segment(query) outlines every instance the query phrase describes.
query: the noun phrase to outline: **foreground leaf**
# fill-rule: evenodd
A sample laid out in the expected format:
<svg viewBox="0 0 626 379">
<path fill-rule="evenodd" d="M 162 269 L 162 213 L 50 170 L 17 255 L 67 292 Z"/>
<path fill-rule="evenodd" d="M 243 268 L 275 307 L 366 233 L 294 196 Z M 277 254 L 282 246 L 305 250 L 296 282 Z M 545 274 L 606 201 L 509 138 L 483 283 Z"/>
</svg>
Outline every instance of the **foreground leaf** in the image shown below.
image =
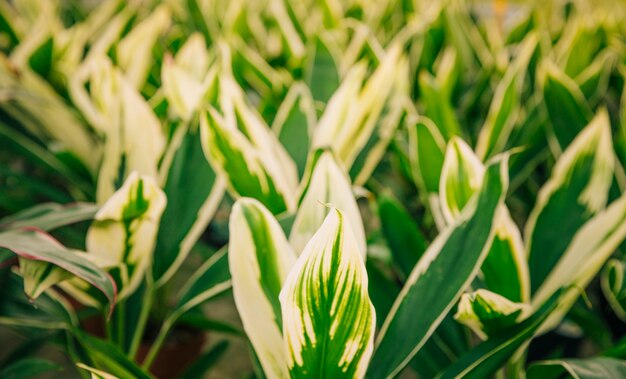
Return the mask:
<svg viewBox="0 0 626 379">
<path fill-rule="evenodd" d="M 229 226 L 230 236 L 228 260 L 232 278 L 234 299 L 246 333 L 266 374 L 270 377 L 288 378 L 289 375 L 281 330 L 282 326 L 281 307 L 279 301 L 279 294 L 289 271 L 295 262 L 295 256 L 278 222 L 264 206 L 254 199 L 243 198 L 236 202 L 231 214 Z"/>
<path fill-rule="evenodd" d="M 493 226 L 496 210 L 502 205 L 508 183 L 506 158 L 488 166 L 482 188 L 468 206 L 456 223 L 444 230 L 433 242 L 413 270 L 386 320 L 377 339 L 376 348 L 368 373 L 368 378 L 382 378 L 396 375 L 420 349 L 461 295 L 464 289 L 476 275 L 488 251 L 493 239 Z"/>
<path fill-rule="evenodd" d="M 311 240 L 289 274 L 280 295 L 282 310 L 284 339 L 287 350 L 289 370 L 292 378 L 329 377 L 335 378 L 348 377 L 360 378 L 364 376 L 373 347 L 375 320 L 375 311 L 368 294 L 368 279 L 363 259 L 350 225 L 343 213 L 333 207 L 320 228 Z"/>
<path fill-rule="evenodd" d="M 579 229 L 587 221 L 604 208 L 612 180 L 615 157 L 613 151 L 610 125 L 607 112 L 602 110 L 587 127 L 576 138 L 558 160 L 548 181 L 540 190 L 537 202 L 529 217 L 525 231 L 525 239 L 531 278 L 532 293 L 536 292 L 552 271 Z"/>
</svg>

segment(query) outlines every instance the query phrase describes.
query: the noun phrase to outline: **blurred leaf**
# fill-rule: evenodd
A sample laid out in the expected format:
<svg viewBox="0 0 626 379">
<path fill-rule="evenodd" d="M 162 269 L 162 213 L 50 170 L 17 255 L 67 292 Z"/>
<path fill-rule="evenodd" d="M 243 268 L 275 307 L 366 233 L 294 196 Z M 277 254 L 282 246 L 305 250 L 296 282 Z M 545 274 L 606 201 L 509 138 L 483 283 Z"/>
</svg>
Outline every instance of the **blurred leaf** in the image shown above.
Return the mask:
<svg viewBox="0 0 626 379">
<path fill-rule="evenodd" d="M 181 374 L 181 379 L 201 379 L 205 377 L 207 372 L 215 365 L 227 350 L 229 343 L 226 341 L 221 341 L 199 357 L 196 361 Z"/>
<path fill-rule="evenodd" d="M 23 379 L 36 377 L 46 373 L 63 371 L 62 367 L 50 361 L 38 358 L 24 358 L 13 363 L 1 369 L 0 370 L 0 377 L 7 379 Z"/>
<path fill-rule="evenodd" d="M 90 203 L 74 203 L 66 205 L 62 205 L 54 203 L 44 203 L 32 207 L 7 217 L 0 219 L 0 229 L 17 229 L 26 227 L 39 229 L 43 231 L 49 231 L 59 227 L 78 222 L 92 219 L 98 209 L 97 205 Z"/>
<path fill-rule="evenodd" d="M 583 359 L 569 359 L 541 361 L 533 363 L 529 368 L 526 375 L 530 379 L 553 379 L 569 377 L 580 379 L 588 379 L 617 378 L 626 376 L 626 361 L 616 359 L 600 357 Z"/>
</svg>

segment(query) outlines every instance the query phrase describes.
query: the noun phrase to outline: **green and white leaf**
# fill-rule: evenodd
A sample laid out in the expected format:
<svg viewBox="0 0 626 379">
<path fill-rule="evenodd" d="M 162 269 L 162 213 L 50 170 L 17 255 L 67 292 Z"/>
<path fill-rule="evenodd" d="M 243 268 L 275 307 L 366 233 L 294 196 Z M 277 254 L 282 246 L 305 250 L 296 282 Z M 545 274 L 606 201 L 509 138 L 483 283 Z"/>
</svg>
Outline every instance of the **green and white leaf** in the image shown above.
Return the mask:
<svg viewBox="0 0 626 379">
<path fill-rule="evenodd" d="M 342 377 L 363 378 L 372 352 L 375 324 L 375 311 L 368 294 L 368 280 L 363 258 L 348 219 L 337 208 L 332 208 L 321 227 L 311 240 L 290 271 L 280 295 L 280 303 L 282 308 L 283 331 L 291 378 L 330 377 Z"/>
<path fill-rule="evenodd" d="M 324 204 L 328 204 L 341 210 L 347 219 L 357 242 L 358 248 L 365 260 L 366 246 L 366 240 L 364 228 L 359 209 L 355 199 L 349 179 L 346 174 L 341 168 L 331 152 L 326 149 L 319 157 L 313 169 L 311 177 L 295 217 L 289 237 L 289 241 L 296 255 L 300 255 L 306 245 L 322 224 L 327 215 L 331 210 Z"/>
<path fill-rule="evenodd" d="M 555 64 L 547 60 L 545 60 L 540 68 L 544 72 L 539 76 L 543 90 L 544 98 L 553 132 L 556 139 L 551 145 L 553 151 L 559 153 L 567 148 L 571 142 L 575 139 L 578 133 L 592 120 L 593 114 L 582 92 L 575 81 L 562 72 Z"/>
<path fill-rule="evenodd" d="M 604 295 L 615 314 L 622 320 L 626 321 L 626 283 L 624 279 L 626 268 L 621 260 L 616 259 L 612 259 L 607 262 L 602 272 L 601 279 L 601 287 Z"/>
<path fill-rule="evenodd" d="M 279 302 L 279 294 L 289 272 L 295 262 L 296 258 L 279 224 L 270 212 L 259 201 L 248 198 L 241 198 L 235 204 L 231 213 L 229 226 L 230 234 L 229 251 L 228 256 L 235 302 L 245 330 L 266 375 L 271 378 L 289 378 L 286 351 L 283 346 L 281 306 Z"/>
<path fill-rule="evenodd" d="M 94 220 L 87 233 L 86 244 L 88 253 L 98 260 L 114 262 L 120 291 L 120 298 L 126 298 L 136 290 L 153 260 L 153 251 L 159 226 L 160 217 L 166 205 L 166 197 L 154 180 L 148 177 L 132 173 L 121 188 L 105 203 L 95 216 Z"/>
<path fill-rule="evenodd" d="M 385 321 L 377 339 L 376 348 L 368 373 L 369 378 L 393 377 L 403 368 L 421 348 L 459 298 L 464 290 L 474 278 L 487 254 L 494 237 L 494 220 L 498 209 L 502 206 L 508 183 L 507 161 L 506 157 L 487 167 L 481 190 L 472 199 L 455 223 L 443 230 L 426 251 L 411 273 Z"/>
<path fill-rule="evenodd" d="M 551 271 L 549 275 L 533 296 L 532 304 L 535 308 L 543 301 L 549 297 L 560 288 L 568 286 L 573 286 L 579 289 L 585 289 L 617 248 L 626 238 L 626 195 L 622 195 L 619 199 L 610 204 L 606 209 L 596 215 L 583 225 L 572 238 L 571 242 Z M 573 305 L 580 294 L 579 290 L 570 290 L 559 303 L 558 309 L 550 317 L 542 327 L 540 332 L 545 332 L 557 325 Z"/>
<path fill-rule="evenodd" d="M 163 5 L 158 7 L 145 19 L 133 27 L 131 31 L 122 39 L 119 42 L 116 47 L 116 56 L 118 64 L 134 88 L 138 89 L 142 88 L 148 76 L 149 71 L 153 62 L 152 49 L 157 42 L 160 35 L 166 31 L 171 22 L 171 18 L 169 7 Z"/>
<path fill-rule="evenodd" d="M 532 292 L 536 292 L 557 264 L 581 227 L 590 219 L 604 208 L 607 201 L 608 193 L 612 181 L 615 158 L 612 145 L 610 124 L 607 112 L 602 109 L 593 120 L 576 138 L 558 160 L 552 171 L 551 177 L 539 191 L 537 202 L 529 216 L 525 231 L 526 248 L 531 276 Z"/>
<path fill-rule="evenodd" d="M 487 288 L 515 302 L 527 302 L 530 298 L 529 272 L 523 243 L 520 231 L 512 219 L 507 208 L 503 205 L 496 213 L 495 220 L 495 236 L 488 255 L 481 268 L 482 278 Z M 467 144 L 458 137 L 453 137 L 448 145 L 446 156 L 441 174 L 439 196 L 442 212 L 448 224 L 452 224 L 458 218 L 471 197 L 478 191 L 483 180 L 485 168 L 478 158 Z"/>
<path fill-rule="evenodd" d="M 496 293 L 482 289 L 469 293 L 463 294 L 459 303 L 457 311 L 454 317 L 457 321 L 467 326 L 471 329 L 484 340 L 516 324 L 518 319 L 522 317 L 530 307 L 529 305 L 520 303 L 515 303 Z"/>
<path fill-rule="evenodd" d="M 76 366 L 89 372 L 91 377 L 91 379 L 119 379 L 118 377 L 113 375 L 86 365 L 82 363 L 78 363 Z"/>
<path fill-rule="evenodd" d="M 356 64 L 349 70 L 340 86 L 330 100 L 316 128 L 313 140 L 313 148 L 320 148 L 331 147 L 346 168 L 350 169 L 360 151 L 364 148 L 375 129 L 387 102 L 397 100 L 396 91 L 402 91 L 400 84 L 406 67 L 399 44 L 390 47 L 377 68 L 365 82 L 366 66 L 363 62 Z"/>
<path fill-rule="evenodd" d="M 98 208 L 95 204 L 78 202 L 73 204 L 64 205 L 53 203 L 45 203 L 37 205 L 7 217 L 0 219 L 0 229 L 16 229 L 28 227 L 48 231 L 67 225 L 74 223 L 91 219 L 96 213 Z"/>
</svg>

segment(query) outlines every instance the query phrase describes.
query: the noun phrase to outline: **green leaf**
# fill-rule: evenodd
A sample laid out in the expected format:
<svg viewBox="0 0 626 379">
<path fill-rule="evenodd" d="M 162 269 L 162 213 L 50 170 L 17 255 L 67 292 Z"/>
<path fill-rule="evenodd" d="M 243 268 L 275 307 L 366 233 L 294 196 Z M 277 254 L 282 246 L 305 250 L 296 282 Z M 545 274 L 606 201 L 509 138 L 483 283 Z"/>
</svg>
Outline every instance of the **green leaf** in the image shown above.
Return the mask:
<svg viewBox="0 0 626 379">
<path fill-rule="evenodd" d="M 339 69 L 334 56 L 331 51 L 329 37 L 321 35 L 315 41 L 315 49 L 313 54 L 308 54 L 309 62 L 305 69 L 305 78 L 307 85 L 310 89 L 314 100 L 323 102 L 325 105 L 340 85 Z"/>
<path fill-rule="evenodd" d="M 57 371 L 63 371 L 62 367 L 50 361 L 38 358 L 25 358 L 15 362 L 14 362 L 0 370 L 0 377 L 7 379 L 23 379 L 36 377 L 40 375 Z"/>
<path fill-rule="evenodd" d="M 473 280 L 486 256 L 494 236 L 493 228 L 496 211 L 502 205 L 508 184 L 506 158 L 488 166 L 481 190 L 477 194 L 457 221 L 442 232 L 429 247 L 411 273 L 384 324 L 377 339 L 376 348 L 368 373 L 368 378 L 382 378 L 396 375 L 421 348 L 460 296 L 465 287 Z"/>
<path fill-rule="evenodd" d="M 0 233 L 0 247 L 10 250 L 19 256 L 24 259 L 50 263 L 56 267 L 64 270 L 79 278 L 84 280 L 100 290 L 108 299 L 111 312 L 116 300 L 117 290 L 114 282 L 108 274 L 90 261 L 82 256 L 67 249 L 52 237 L 43 232 L 35 230 L 25 230 L 13 230 Z M 45 280 L 46 269 L 39 278 L 39 282 Z M 54 272 L 52 269 L 48 274 Z"/>
<path fill-rule="evenodd" d="M 410 143 L 409 154 L 414 180 L 429 193 L 437 193 L 439 189 L 441 172 L 443 167 L 446 148 L 446 141 L 433 122 L 429 119 L 421 116 L 414 125 L 409 127 Z"/>
<path fill-rule="evenodd" d="M 375 321 L 375 311 L 368 294 L 368 281 L 363 257 L 348 221 L 341 211 L 333 208 L 318 231 L 313 237 L 290 271 L 280 295 L 280 303 L 282 307 L 283 330 L 291 378 L 330 377 L 363 377 L 373 348 Z"/>
<path fill-rule="evenodd" d="M 267 209 L 256 200 L 243 198 L 236 202 L 231 214 L 229 226 L 230 236 L 228 260 L 232 277 L 234 299 L 246 333 L 266 374 L 271 377 L 289 378 L 286 353 L 283 346 L 281 308 L 279 301 L 279 294 L 289 271 L 292 267 L 296 258 L 279 224 Z"/>
<path fill-rule="evenodd" d="M 92 219 L 98 209 L 97 205 L 90 203 L 75 203 L 64 205 L 53 203 L 44 203 L 32 207 L 0 220 L 0 229 L 17 229 L 26 227 L 35 228 L 45 231 L 49 231 L 59 227 L 78 222 Z"/>
<path fill-rule="evenodd" d="M 525 234 L 526 247 L 531 277 L 532 293 L 536 292 L 553 269 L 582 225 L 605 207 L 613 174 L 614 156 L 611 140 L 611 131 L 607 111 L 601 111 L 594 119 L 576 138 L 558 160 L 549 179 L 539 192 L 538 199 L 526 225 Z"/>
<path fill-rule="evenodd" d="M 559 145 L 561 150 L 564 150 L 575 138 L 580 131 L 592 120 L 593 114 L 580 89 L 574 81 L 574 80 L 568 77 L 555 65 L 549 61 L 544 61 L 543 69 L 542 84 L 544 98 L 553 132 Z"/>
<path fill-rule="evenodd" d="M 298 82 L 293 84 L 279 108 L 274 119 L 272 126 L 272 130 L 277 134 L 280 141 L 283 145 L 298 167 L 298 176 L 302 179 L 306 165 L 307 158 L 310 148 L 313 131 L 313 129 L 316 124 L 316 114 L 312 96 L 308 88 L 302 83 Z"/>
<path fill-rule="evenodd" d="M 299 206 L 289 237 L 289 241 L 295 253 L 299 256 L 308 242 L 322 224 L 330 210 L 323 204 L 329 204 L 341 210 L 347 219 L 358 244 L 359 251 L 366 254 L 366 238 L 363 224 L 358 206 L 352 191 L 349 179 L 330 151 L 323 151 L 316 160 L 306 192 Z"/>
<path fill-rule="evenodd" d="M 553 296 L 547 301 L 533 314 L 518 324 L 495 335 L 479 345 L 458 359 L 453 365 L 449 367 L 436 378 L 440 379 L 465 378 L 486 378 L 492 375 L 526 343 L 531 339 L 537 330 L 551 313 L 557 308 L 560 292 Z"/>
<path fill-rule="evenodd" d="M 527 371 L 527 375 L 528 379 L 555 379 L 559 378 L 594 379 L 617 378 L 626 377 L 626 361 L 610 358 L 598 357 L 583 359 L 565 359 L 541 361 L 532 364 Z"/>
<path fill-rule="evenodd" d="M 517 54 L 516 60 L 512 63 L 497 87 L 487 115 L 487 119 L 480 131 L 476 148 L 478 157 L 482 160 L 489 158 L 495 154 L 502 152 L 507 144 L 508 139 L 516 123 L 520 111 L 522 107 L 521 100 L 522 87 L 526 74 L 527 67 L 531 58 L 537 47 L 538 41 L 536 35 L 532 34 L 525 39 Z"/>
<path fill-rule="evenodd" d="M 79 362 L 76 366 L 89 372 L 90 374 L 91 379 L 119 379 L 118 377 L 105 372 L 86 365 Z"/>
<path fill-rule="evenodd" d="M 408 277 L 411 271 L 426 250 L 427 246 L 427 242 L 425 237 L 419 229 L 407 211 L 400 202 L 388 194 L 382 194 L 378 200 L 378 213 L 380 218 L 382 231 L 393 257 L 395 263 L 404 277 Z"/>
<path fill-rule="evenodd" d="M 191 249 L 205 229 L 217 210 L 225 191 L 225 182 L 219 178 L 207 161 L 203 153 L 200 135 L 197 131 L 186 131 L 182 141 L 175 151 L 163 189 L 168 201 L 160 221 L 159 231 L 156 237 L 156 242 L 153 266 L 153 275 L 156 285 L 160 286 L 167 282 L 178 269 L 188 255 Z"/>
<path fill-rule="evenodd" d="M 140 368 L 115 346 L 108 342 L 99 338 L 90 335 L 79 330 L 75 330 L 74 334 L 80 344 L 85 350 L 86 353 L 93 363 L 90 365 L 103 370 L 117 377 L 122 378 L 151 379 L 152 376 Z"/>
<path fill-rule="evenodd" d="M 424 115 L 433 121 L 444 138 L 449 139 L 453 136 L 461 136 L 461 128 L 454 110 L 449 99 L 447 99 L 433 76 L 425 71 L 419 74 L 419 86 L 424 104 Z"/>
</svg>

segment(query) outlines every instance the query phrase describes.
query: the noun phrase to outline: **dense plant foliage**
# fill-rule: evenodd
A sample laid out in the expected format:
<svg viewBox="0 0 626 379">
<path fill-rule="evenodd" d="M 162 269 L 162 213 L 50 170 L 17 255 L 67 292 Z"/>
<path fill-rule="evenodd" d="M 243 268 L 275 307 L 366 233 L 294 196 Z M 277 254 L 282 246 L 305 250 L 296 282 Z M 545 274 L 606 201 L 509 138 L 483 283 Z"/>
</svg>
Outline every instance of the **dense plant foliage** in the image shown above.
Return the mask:
<svg viewBox="0 0 626 379">
<path fill-rule="evenodd" d="M 626 173 L 626 5 L 620 0 L 531 1 L 527 3 L 407 0 L 268 0 L 72 1 L 14 0 L 0 3 L 0 324 L 23 336 L 24 344 L 12 343 L 0 365 L 0 377 L 27 377 L 63 368 L 35 354 L 45 342 L 58 347 L 74 362 L 80 375 L 102 378 L 146 378 L 163 375 L 154 367 L 169 336 L 181 326 L 226 332 L 247 340 L 255 377 L 282 378 L 495 377 L 499 378 L 626 377 L 625 299 Z M 175 376 L 201 378 L 228 347 L 218 343 Z M 241 321 L 209 319 L 202 310 L 220 295 L 232 296 Z M 94 317 L 102 332 L 86 326 Z"/>
</svg>

